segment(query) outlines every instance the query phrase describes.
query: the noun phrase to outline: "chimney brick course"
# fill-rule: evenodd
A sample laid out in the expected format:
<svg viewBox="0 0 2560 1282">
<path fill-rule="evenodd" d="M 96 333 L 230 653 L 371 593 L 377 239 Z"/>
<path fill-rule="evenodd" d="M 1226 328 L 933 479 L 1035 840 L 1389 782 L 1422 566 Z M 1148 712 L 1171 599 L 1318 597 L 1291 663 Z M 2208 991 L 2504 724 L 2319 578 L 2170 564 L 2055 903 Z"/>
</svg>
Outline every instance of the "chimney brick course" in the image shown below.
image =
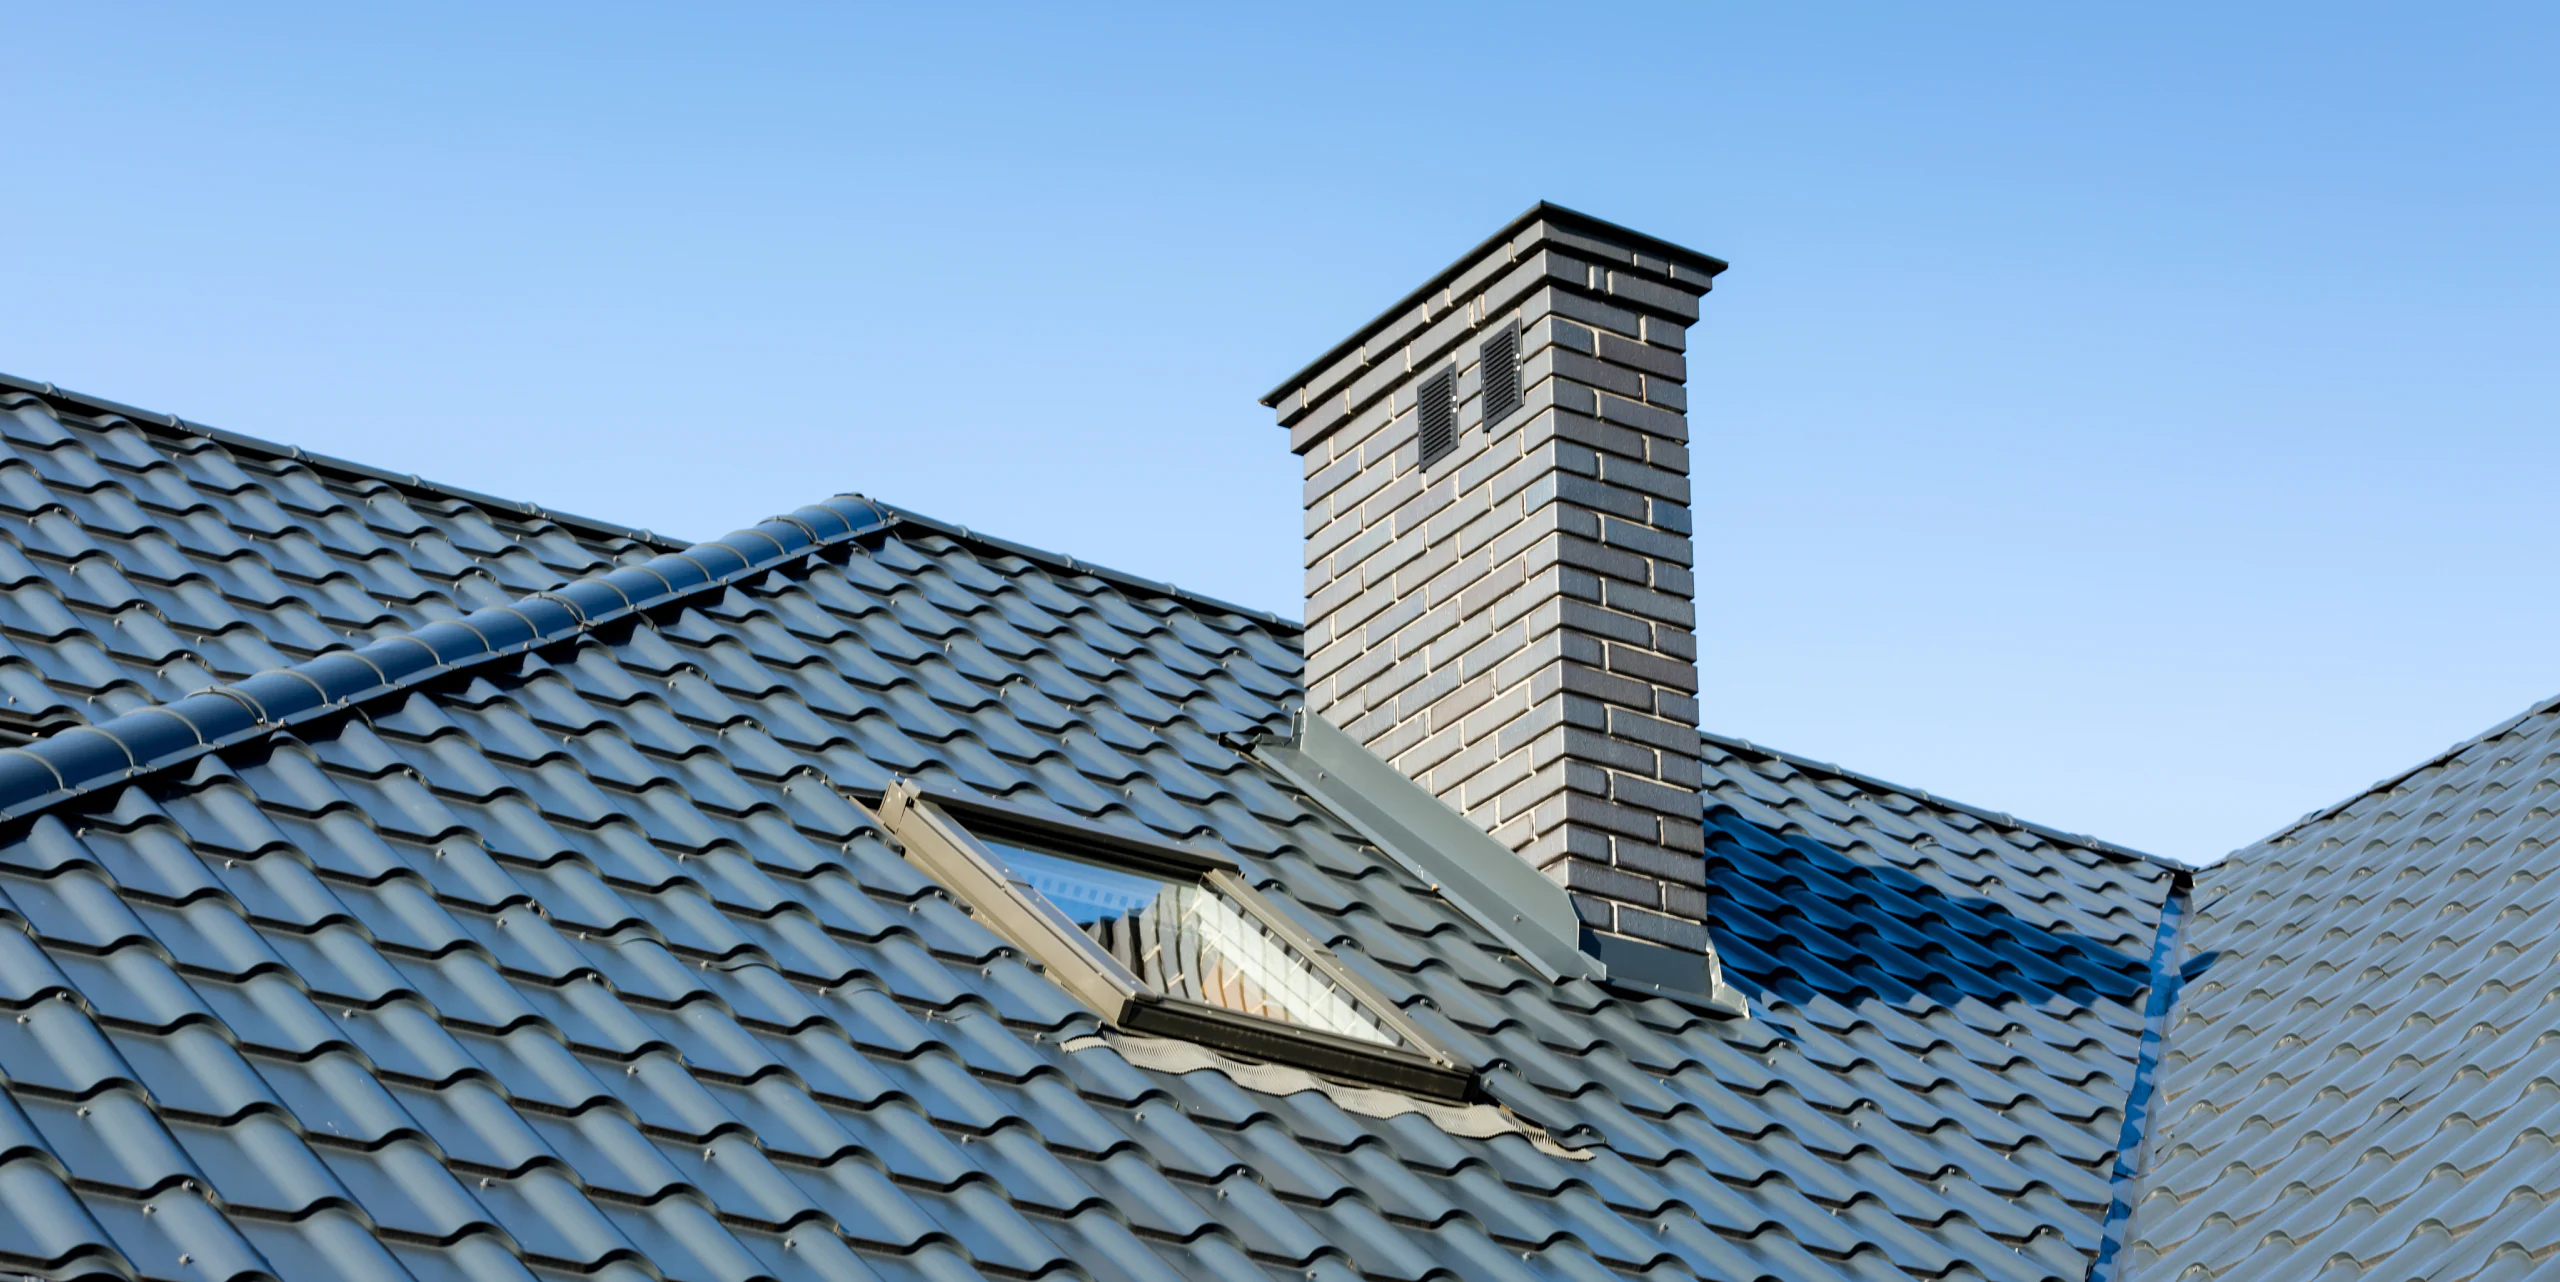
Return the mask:
<svg viewBox="0 0 2560 1282">
<path fill-rule="evenodd" d="M 1305 472 L 1308 705 L 1566 885 L 1589 929 L 1699 953 L 1709 949 L 1705 920 L 1685 330 L 1721 263 L 1582 216 L 1543 205 L 1269 398 Z M 1424 469 L 1417 434 L 1416 392 L 1434 373 L 1455 368 L 1457 448 Z M 1483 339 L 1518 324 L 1520 407 L 1489 426 L 1483 419 Z"/>
</svg>

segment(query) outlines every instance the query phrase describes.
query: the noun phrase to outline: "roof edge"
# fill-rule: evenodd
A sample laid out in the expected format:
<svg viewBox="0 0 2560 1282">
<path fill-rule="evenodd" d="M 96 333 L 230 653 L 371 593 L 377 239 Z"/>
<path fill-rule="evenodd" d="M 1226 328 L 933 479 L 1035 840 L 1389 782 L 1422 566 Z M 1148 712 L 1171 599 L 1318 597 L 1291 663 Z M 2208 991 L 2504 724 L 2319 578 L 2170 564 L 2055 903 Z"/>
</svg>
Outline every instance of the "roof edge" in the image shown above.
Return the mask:
<svg viewBox="0 0 2560 1282">
<path fill-rule="evenodd" d="M 1414 290 L 1355 329 L 1353 333 L 1261 397 L 1258 403 L 1270 408 L 1358 348 L 1380 328 L 1419 305 L 1462 275 L 1469 267 L 1542 218 L 1563 228 L 1595 233 L 1693 267 L 1710 279 L 1730 266 L 1716 257 L 1542 199 Z"/>
<path fill-rule="evenodd" d="M 2226 860 L 2274 844 L 2317 822 L 2337 816 L 2364 799 L 2396 787 L 2422 773 L 2445 764 L 2475 748 L 2502 737 L 2530 719 L 2560 710 L 2560 694 L 2539 700 L 2522 711 L 2508 717 L 2484 731 L 2464 739 L 2411 766 L 2384 777 L 2342 799 L 2306 813 L 2257 840 L 2228 853 Z"/>
<path fill-rule="evenodd" d="M 1940 808 L 1963 813 L 2001 827 L 2027 832 L 2050 841 L 2067 844 L 2124 861 L 2150 863 L 2175 873 L 2190 874 L 2198 870 L 2196 865 L 2100 839 L 2090 834 L 2070 832 L 1937 795 L 1823 761 L 1776 749 L 1760 743 L 1701 729 L 1701 738 L 1711 744 L 1780 761 L 1811 773 L 1831 776 L 1868 788 L 1901 794 Z"/>
<path fill-rule="evenodd" d="M 1095 577 L 1121 589 L 1171 599 L 1193 607 L 1237 615 L 1293 636 L 1304 633 L 1304 623 L 1262 609 L 1246 606 L 1156 580 L 1082 560 L 1071 555 L 1034 547 L 873 499 L 874 505 L 902 524 L 920 526 L 966 544 L 1017 557 L 1059 572 Z"/>
<path fill-rule="evenodd" d="M 288 460 L 345 478 L 374 481 L 433 499 L 464 502 L 493 511 L 549 521 L 583 534 L 628 540 L 663 551 L 683 551 L 692 544 L 651 531 L 429 481 L 415 474 L 404 474 L 215 427 L 0 372 L 0 390 L 27 393 L 84 416 L 117 416 L 148 430 L 213 441 L 235 451 L 269 459 Z"/>
<path fill-rule="evenodd" d="M 284 667 L 122 714 L 102 723 L 63 730 L 24 747 L 0 751 L 0 822 L 23 820 L 96 792 L 434 681 L 559 643 L 613 622 L 728 586 L 894 524 L 893 514 L 859 495 L 844 495 L 677 552 L 573 580 L 557 588 Z"/>
<path fill-rule="evenodd" d="M 270 459 L 286 460 L 346 478 L 374 481 L 435 499 L 464 502 L 484 509 L 548 521 L 580 533 L 630 541 L 664 552 L 681 552 L 697 545 L 652 531 L 469 490 L 211 426 L 0 372 L 0 390 L 27 393 L 82 415 L 121 417 L 144 429 L 182 437 L 211 440 L 231 450 Z M 873 505 L 899 522 L 920 526 L 970 544 L 1017 556 L 1050 568 L 1099 578 L 1118 587 L 1244 617 L 1293 636 L 1304 632 L 1303 624 L 1287 617 L 1002 538 L 874 500 Z"/>
</svg>

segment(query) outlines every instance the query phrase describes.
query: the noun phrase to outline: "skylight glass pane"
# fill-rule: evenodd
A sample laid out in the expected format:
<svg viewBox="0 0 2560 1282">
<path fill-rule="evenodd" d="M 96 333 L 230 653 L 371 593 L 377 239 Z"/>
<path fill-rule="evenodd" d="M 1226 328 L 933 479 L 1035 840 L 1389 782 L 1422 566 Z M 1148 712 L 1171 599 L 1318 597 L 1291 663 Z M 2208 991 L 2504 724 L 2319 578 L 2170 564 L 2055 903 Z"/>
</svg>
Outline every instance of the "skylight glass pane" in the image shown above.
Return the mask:
<svg viewBox="0 0 2560 1282">
<path fill-rule="evenodd" d="M 1403 1039 L 1371 1018 L 1353 996 L 1325 978 L 1297 950 L 1267 930 L 1232 899 L 1200 884 L 1167 880 L 991 840 L 985 845 L 1007 863 L 1015 877 L 1042 895 L 1140 979 L 1159 993 L 1389 1046 L 1404 1046 Z"/>
</svg>

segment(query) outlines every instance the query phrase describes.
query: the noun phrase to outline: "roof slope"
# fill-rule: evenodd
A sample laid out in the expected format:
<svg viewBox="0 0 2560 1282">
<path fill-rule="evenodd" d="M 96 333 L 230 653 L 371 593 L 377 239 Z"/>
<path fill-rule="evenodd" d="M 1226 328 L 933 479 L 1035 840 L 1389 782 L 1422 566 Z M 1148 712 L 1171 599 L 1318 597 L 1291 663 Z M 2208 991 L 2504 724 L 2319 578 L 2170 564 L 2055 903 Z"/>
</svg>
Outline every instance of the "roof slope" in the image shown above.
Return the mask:
<svg viewBox="0 0 2560 1282">
<path fill-rule="evenodd" d="M 1830 765 L 1711 734 L 1704 736 L 1709 912 L 1727 978 L 1751 995 L 1770 1023 L 1853 1082 L 1944 1074 L 1927 1098 L 1954 1119 L 1980 1107 L 2014 1126 L 2017 1140 L 2072 1170 L 2034 1210 L 2085 1255 L 2096 1253 L 2143 1034 L 2153 950 L 2178 869 L 2164 861 L 1965 806 Z"/>
<path fill-rule="evenodd" d="M 755 562 L 706 544 L 696 588 L 608 624 L 529 634 L 496 658 L 391 684 L 224 748 L 129 777 L 121 760 L 87 771 L 88 789 L 0 833 L 0 1264 L 40 1272 L 163 1276 L 668 1277 L 2082 1277 L 2098 1236 L 2165 870 L 1785 757 L 1716 745 L 1708 873 L 1731 975 L 1768 1013 L 1745 1022 L 1549 983 L 1238 748 L 1299 702 L 1293 630 L 1071 563 L 908 521 Z M 293 663 L 326 686 L 354 646 L 434 629 L 476 608 L 564 619 L 662 546 L 33 395 L 0 395 L 0 692 L 104 721 Z M 905 773 L 1164 837 L 1209 839 L 1435 1035 L 1491 1068 L 1498 1092 L 1553 1144 L 1223 1072 L 1147 1070 L 1087 1039 L 1098 1022 L 909 867 L 844 797 Z"/>
<path fill-rule="evenodd" d="M 2199 875 L 2184 984 L 2168 1034 L 2147 1168 L 2134 1209 L 2127 1279 L 2326 1277 L 2462 1279 L 2545 1276 L 2560 1242 L 2560 1017 L 2550 976 L 2560 925 L 2560 883 L 2548 848 L 2560 837 L 2560 700 L 2551 701 L 2332 810 L 2317 813 Z"/>
</svg>

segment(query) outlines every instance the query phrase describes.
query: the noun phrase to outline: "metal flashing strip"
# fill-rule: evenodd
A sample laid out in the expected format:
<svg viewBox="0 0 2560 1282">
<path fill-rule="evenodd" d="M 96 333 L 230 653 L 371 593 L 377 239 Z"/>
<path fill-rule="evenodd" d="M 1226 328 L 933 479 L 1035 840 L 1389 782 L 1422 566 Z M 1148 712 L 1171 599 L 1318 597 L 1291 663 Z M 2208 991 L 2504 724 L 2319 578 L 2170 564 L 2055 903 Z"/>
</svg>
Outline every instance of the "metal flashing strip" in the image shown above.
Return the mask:
<svg viewBox="0 0 2560 1282">
<path fill-rule="evenodd" d="M 0 821 L 21 819 L 104 789 L 445 677 L 549 646 L 619 620 L 720 589 L 889 526 L 891 514 L 859 496 L 841 496 L 694 547 L 584 578 L 498 606 L 199 692 L 169 703 L 147 706 L 100 723 L 58 731 L 29 746 L 0 750 Z"/>
<path fill-rule="evenodd" d="M 1253 747 L 1254 757 L 1348 822 L 1353 829 L 1442 894 L 1550 980 L 1572 977 L 1604 980 L 1609 969 L 1581 948 L 1581 924 L 1565 889 L 1318 714 L 1299 709 L 1289 742 L 1266 740 Z"/>
<path fill-rule="evenodd" d="M 1564 888 L 1481 828 L 1319 715 L 1297 710 L 1290 741 L 1263 740 L 1252 748 L 1255 758 L 1322 804 L 1479 924 L 1550 982 L 1582 977 L 1629 996 L 1670 999 L 1720 1015 L 1750 1017 L 1748 998 L 1726 982 L 1712 946 L 1701 955 L 1626 937 L 1599 935 L 1585 929 Z"/>
<path fill-rule="evenodd" d="M 1058 1043 L 1068 1053 L 1107 1048 L 1136 1068 L 1178 1076 L 1205 1070 L 1223 1073 L 1241 1087 L 1281 1098 L 1314 1090 L 1348 1113 L 1384 1120 L 1418 1113 L 1446 1134 L 1481 1139 L 1512 1135 L 1524 1138 L 1543 1153 L 1566 1161 L 1589 1162 L 1596 1154 L 1560 1145 L 1539 1125 L 1496 1101 L 1443 1102 L 1402 1092 L 1360 1086 L 1316 1075 L 1293 1065 L 1236 1059 L 1189 1040 L 1113 1031 L 1070 1038 Z"/>
<path fill-rule="evenodd" d="M 1712 944 L 1703 956 L 1636 938 L 1585 932 L 1585 949 L 1607 967 L 1604 986 L 1623 993 L 1649 997 L 1663 997 L 1722 1014 L 1749 1018 L 1749 999 L 1726 981 Z"/>
<path fill-rule="evenodd" d="M 2147 1157 L 2148 1123 L 2169 1016 L 2185 977 L 2182 972 L 2183 936 L 2192 888 L 2189 878 L 2181 872 L 2164 901 L 2150 961 L 2150 987 L 2133 1080 L 2129 1087 L 2112 1178 L 2113 1195 L 2103 1227 L 2100 1244 L 2088 1274 L 2089 1282 L 2115 1282 L 2121 1271 L 2121 1260 L 2138 1181 Z"/>
</svg>

